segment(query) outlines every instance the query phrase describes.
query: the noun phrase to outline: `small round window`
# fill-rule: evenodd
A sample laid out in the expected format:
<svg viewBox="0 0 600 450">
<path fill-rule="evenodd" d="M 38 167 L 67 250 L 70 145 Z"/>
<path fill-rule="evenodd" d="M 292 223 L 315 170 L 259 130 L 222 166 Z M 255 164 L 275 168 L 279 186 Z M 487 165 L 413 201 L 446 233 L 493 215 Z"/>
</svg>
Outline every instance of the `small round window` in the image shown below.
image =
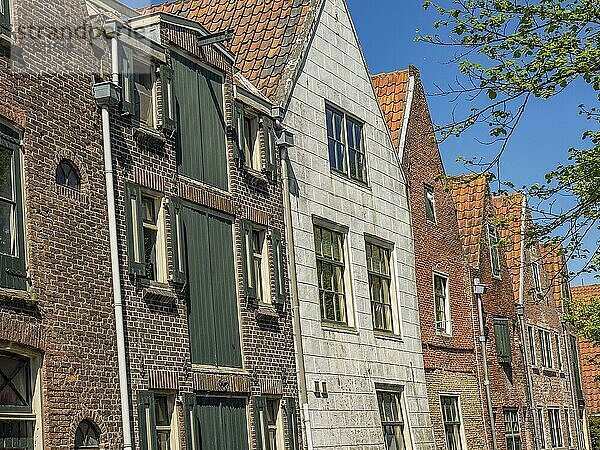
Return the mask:
<svg viewBox="0 0 600 450">
<path fill-rule="evenodd" d="M 56 170 L 56 184 L 64 186 L 76 190 L 80 190 L 80 180 L 78 172 L 74 165 L 70 161 L 66 160 L 62 160 L 58 166 Z"/>
<path fill-rule="evenodd" d="M 75 450 L 94 449 L 99 449 L 99 445 L 100 437 L 99 432 L 96 426 L 91 422 L 87 420 L 83 420 L 79 425 L 76 432 L 75 439 Z"/>
</svg>

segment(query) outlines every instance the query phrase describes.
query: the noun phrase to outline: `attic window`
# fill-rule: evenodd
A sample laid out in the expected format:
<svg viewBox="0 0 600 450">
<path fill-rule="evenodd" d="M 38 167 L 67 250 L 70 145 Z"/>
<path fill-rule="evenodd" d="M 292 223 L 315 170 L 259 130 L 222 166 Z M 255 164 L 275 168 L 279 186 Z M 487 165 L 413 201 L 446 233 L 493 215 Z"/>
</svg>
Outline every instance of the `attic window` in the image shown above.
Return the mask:
<svg viewBox="0 0 600 450">
<path fill-rule="evenodd" d="M 73 163 L 67 160 L 62 160 L 57 167 L 56 172 L 56 183 L 59 185 L 64 186 L 71 189 L 79 191 L 80 189 L 80 178 L 78 172 Z"/>
</svg>

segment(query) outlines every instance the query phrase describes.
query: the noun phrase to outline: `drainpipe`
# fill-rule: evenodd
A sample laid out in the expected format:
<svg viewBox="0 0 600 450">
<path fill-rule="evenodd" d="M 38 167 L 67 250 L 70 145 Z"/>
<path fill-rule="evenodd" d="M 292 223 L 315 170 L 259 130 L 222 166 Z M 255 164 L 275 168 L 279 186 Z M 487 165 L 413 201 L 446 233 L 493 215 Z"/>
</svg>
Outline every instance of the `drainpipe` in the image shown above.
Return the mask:
<svg viewBox="0 0 600 450">
<path fill-rule="evenodd" d="M 284 190 L 284 205 L 288 262 L 288 272 L 290 280 L 290 288 L 292 308 L 294 340 L 295 346 L 295 355 L 302 411 L 302 418 L 304 426 L 305 436 L 305 443 L 304 447 L 308 450 L 313 450 L 313 447 L 307 386 L 306 373 L 304 362 L 304 354 L 302 338 L 298 289 L 295 260 L 295 248 L 292 219 L 289 167 L 289 158 L 288 147 L 293 143 L 293 136 L 284 130 L 277 143 L 281 145 L 281 156 L 282 178 Z M 283 118 L 279 108 L 275 108 L 277 118 L 279 123 Z"/>
<path fill-rule="evenodd" d="M 492 436 L 492 440 L 493 450 L 498 450 L 498 446 L 495 425 L 490 387 L 487 359 L 487 353 L 485 331 L 483 319 L 483 312 L 482 295 L 487 291 L 487 286 L 481 284 L 479 278 L 474 278 L 473 283 L 473 291 L 476 296 L 478 309 L 479 329 L 480 334 L 479 338 L 481 346 L 482 360 L 484 375 L 484 386 L 486 395 L 486 399 L 490 422 L 490 428 Z"/>
<path fill-rule="evenodd" d="M 111 279 L 112 283 L 116 333 L 122 425 L 123 429 L 123 450 L 132 450 L 131 424 L 125 341 L 125 333 L 119 262 L 115 200 L 114 180 L 112 160 L 112 152 L 109 108 L 117 106 L 120 100 L 120 90 L 118 86 L 118 41 L 113 35 L 111 39 L 112 57 L 112 74 L 113 82 L 107 82 L 96 84 L 93 89 L 95 101 L 101 107 L 105 177 L 107 196 L 107 207 L 109 230 L 111 269 Z"/>
<path fill-rule="evenodd" d="M 522 350 L 522 354 L 525 367 L 524 369 L 527 388 L 527 393 L 531 407 L 530 419 L 533 430 L 534 448 L 540 450 L 540 443 L 538 429 L 536 425 L 536 407 L 529 361 L 527 355 L 527 346 L 525 343 L 528 338 L 526 326 L 526 321 L 524 315 L 524 283 L 525 257 L 526 211 L 527 205 L 525 196 L 523 196 L 521 208 L 521 216 L 520 237 L 521 241 L 519 275 L 519 296 L 517 308 L 517 314 L 523 341 Z"/>
</svg>

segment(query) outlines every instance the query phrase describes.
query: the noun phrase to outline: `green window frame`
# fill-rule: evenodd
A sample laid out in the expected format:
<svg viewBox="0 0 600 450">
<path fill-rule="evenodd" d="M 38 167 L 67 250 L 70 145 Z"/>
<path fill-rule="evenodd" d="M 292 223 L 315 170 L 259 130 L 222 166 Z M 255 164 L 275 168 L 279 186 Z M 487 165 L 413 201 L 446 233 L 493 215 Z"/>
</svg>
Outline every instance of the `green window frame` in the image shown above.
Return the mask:
<svg viewBox="0 0 600 450">
<path fill-rule="evenodd" d="M 285 400 L 287 427 L 289 447 L 289 450 L 299 450 L 300 445 L 299 440 L 298 419 L 297 402 L 294 397 L 286 397 Z"/>
<path fill-rule="evenodd" d="M 345 234 L 317 225 L 313 226 L 316 257 L 317 274 L 321 314 L 322 321 L 348 325 L 347 301 L 345 285 Z"/>
<path fill-rule="evenodd" d="M 392 298 L 394 298 L 391 264 L 391 258 L 392 252 L 390 248 L 367 241 L 365 241 L 366 251 L 367 268 L 370 292 L 373 326 L 375 330 L 387 332 L 394 332 L 394 313 L 392 305 Z"/>
<path fill-rule="evenodd" d="M 518 409 L 512 408 L 504 408 L 504 419 L 505 435 L 507 447 L 507 450 L 522 450 L 522 446 L 520 426 L 519 419 Z"/>
<path fill-rule="evenodd" d="M 494 318 L 494 334 L 498 363 L 503 364 L 510 365 L 512 360 L 510 334 L 509 321 L 505 318 Z"/>
<path fill-rule="evenodd" d="M 24 208 L 22 177 L 22 164 L 21 133 L 0 122 L 0 287 L 17 290 L 27 290 L 28 276 L 26 266 L 25 243 Z"/>
<path fill-rule="evenodd" d="M 11 0 L 0 0 L 0 34 L 7 37 L 11 36 L 12 29 L 12 25 L 11 23 L 12 19 L 11 14 Z"/>
</svg>

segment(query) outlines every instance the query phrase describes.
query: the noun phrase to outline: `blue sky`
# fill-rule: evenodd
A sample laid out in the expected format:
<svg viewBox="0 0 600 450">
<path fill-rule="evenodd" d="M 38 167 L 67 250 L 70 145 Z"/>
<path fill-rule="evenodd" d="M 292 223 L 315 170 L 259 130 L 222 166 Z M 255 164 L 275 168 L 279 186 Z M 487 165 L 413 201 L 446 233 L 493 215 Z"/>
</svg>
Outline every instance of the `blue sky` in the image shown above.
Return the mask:
<svg viewBox="0 0 600 450">
<path fill-rule="evenodd" d="M 426 91 L 434 93 L 436 85 L 446 86 L 454 81 L 457 73 L 456 67 L 446 63 L 452 55 L 449 50 L 414 41 L 417 29 L 424 34 L 432 31 L 432 24 L 437 16 L 433 10 L 423 11 L 421 0 L 347 0 L 372 74 L 406 68 L 410 63 L 419 69 Z M 567 162 L 567 149 L 572 146 L 585 148 L 581 136 L 587 125 L 578 114 L 577 106 L 582 103 L 592 104 L 595 100 L 595 95 L 591 88 L 581 83 L 571 87 L 560 96 L 549 101 L 532 103 L 522 119 L 520 126 L 511 139 L 510 145 L 501 162 L 500 171 L 501 179 L 510 180 L 518 186 L 544 181 L 544 175 L 558 164 Z M 457 174 L 465 171 L 464 165 L 455 161 L 457 157 L 486 156 L 491 159 L 495 154 L 495 150 L 477 142 L 487 138 L 487 130 L 479 130 L 457 139 L 446 140 L 440 146 L 448 174 Z M 450 122 L 455 105 L 443 97 L 429 97 L 429 105 L 434 122 L 441 124 Z M 586 241 L 586 247 L 592 252 L 600 239 L 600 233 L 597 229 Z M 577 284 L 594 282 L 592 274 L 578 277 L 573 283 Z M 149 4 L 147 0 L 129 0 L 124 3 L 137 7 Z M 582 265 L 582 261 L 573 261 L 570 265 L 571 270 L 576 270 Z"/>
</svg>

